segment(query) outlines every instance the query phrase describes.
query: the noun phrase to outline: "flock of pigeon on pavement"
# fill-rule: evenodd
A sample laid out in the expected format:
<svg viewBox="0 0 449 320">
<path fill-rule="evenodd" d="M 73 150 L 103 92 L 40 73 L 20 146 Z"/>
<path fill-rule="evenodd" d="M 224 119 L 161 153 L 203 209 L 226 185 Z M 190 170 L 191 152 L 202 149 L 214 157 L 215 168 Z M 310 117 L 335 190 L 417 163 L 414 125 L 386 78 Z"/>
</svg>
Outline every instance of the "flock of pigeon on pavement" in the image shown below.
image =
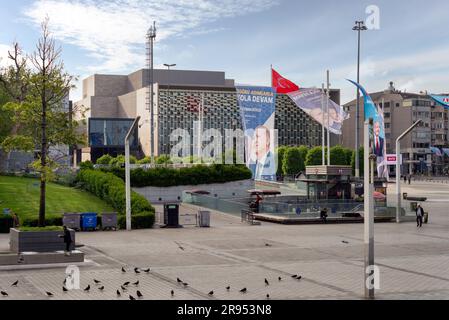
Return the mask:
<svg viewBox="0 0 449 320">
<path fill-rule="evenodd" d="M 128 281 L 122 284 L 119 289 L 116 290 L 116 294 L 117 298 L 128 295 L 129 300 L 135 300 L 144 298 L 142 292 L 137 289 L 139 286 L 140 282 L 138 279 L 136 282 L 132 283 Z M 104 291 L 105 287 L 100 280 L 93 279 L 94 285 L 99 291 Z M 144 269 L 134 268 L 134 273 L 139 274 L 142 272 L 149 274 L 151 270 L 150 268 Z M 186 282 L 177 277 L 177 284 L 185 288 L 190 285 Z M 66 286 L 67 280 L 69 278 L 66 278 L 63 283 L 62 290 L 63 294 L 69 292 Z M 136 287 L 136 297 L 129 293 L 130 286 Z M 4 298 L 9 296 L 8 292 L 0 289 L 1 296 Z M 54 293 L 45 290 L 45 294 L 50 298 L 54 297 Z M 297 275 L 292 275 L 291 277 L 292 279 L 301 280 L 303 276 Z M 246 294 L 249 290 L 245 287 L 238 291 L 242 294 Z M 92 290 L 90 283 L 83 291 L 87 293 Z M 10 287 L 17 287 L 19 284 L 19 280 L 16 280 Z M 265 287 L 270 285 L 269 281 L 265 277 Z M 211 297 L 214 296 L 214 291 L 210 291 L 207 295 Z M 173 298 L 175 295 L 175 291 L 171 290 L 170 294 Z M 123 273 L 127 273 L 126 269 L 122 266 L 121 271 Z M 232 288 L 228 285 L 225 289 L 229 292 Z M 265 298 L 270 299 L 270 295 L 268 293 Z M 282 277 L 278 277 L 279 282 L 283 280 Z"/>
</svg>

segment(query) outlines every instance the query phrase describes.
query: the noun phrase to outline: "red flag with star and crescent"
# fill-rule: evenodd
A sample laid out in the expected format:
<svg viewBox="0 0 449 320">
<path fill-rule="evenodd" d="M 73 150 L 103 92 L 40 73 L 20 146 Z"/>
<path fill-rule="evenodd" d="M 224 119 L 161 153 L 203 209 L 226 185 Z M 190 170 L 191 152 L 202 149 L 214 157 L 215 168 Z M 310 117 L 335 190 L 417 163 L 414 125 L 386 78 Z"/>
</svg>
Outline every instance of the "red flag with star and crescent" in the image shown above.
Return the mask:
<svg viewBox="0 0 449 320">
<path fill-rule="evenodd" d="M 276 71 L 272 68 L 272 87 L 275 88 L 276 92 L 279 93 L 284 94 L 292 92 L 297 91 L 301 88 L 300 87 L 291 81 L 283 77 Z"/>
</svg>

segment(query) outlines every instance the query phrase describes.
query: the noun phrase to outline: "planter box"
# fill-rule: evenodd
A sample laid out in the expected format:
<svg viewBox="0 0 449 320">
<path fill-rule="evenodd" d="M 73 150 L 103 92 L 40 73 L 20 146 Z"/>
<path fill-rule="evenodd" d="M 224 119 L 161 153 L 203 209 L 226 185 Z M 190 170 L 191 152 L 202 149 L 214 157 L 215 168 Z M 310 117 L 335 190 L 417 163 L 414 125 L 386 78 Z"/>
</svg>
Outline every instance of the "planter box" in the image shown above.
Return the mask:
<svg viewBox="0 0 449 320">
<path fill-rule="evenodd" d="M 31 232 L 23 232 L 13 228 L 10 228 L 10 251 L 18 253 L 23 252 L 47 252 L 60 251 L 65 250 L 65 244 L 63 238 L 60 238 L 59 235 L 63 235 L 63 231 L 53 231 Z M 75 231 L 71 230 L 70 231 L 73 241 L 71 245 L 71 250 L 75 250 Z"/>
</svg>

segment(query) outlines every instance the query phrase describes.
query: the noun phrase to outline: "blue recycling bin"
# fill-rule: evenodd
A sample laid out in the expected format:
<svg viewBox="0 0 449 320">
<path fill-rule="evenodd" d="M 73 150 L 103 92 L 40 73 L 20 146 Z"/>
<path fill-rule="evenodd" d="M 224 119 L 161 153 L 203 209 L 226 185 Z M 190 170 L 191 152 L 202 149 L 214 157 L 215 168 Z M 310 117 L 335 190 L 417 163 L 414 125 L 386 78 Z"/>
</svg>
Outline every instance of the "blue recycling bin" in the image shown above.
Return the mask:
<svg viewBox="0 0 449 320">
<path fill-rule="evenodd" d="M 82 214 L 81 215 L 81 226 L 83 231 L 90 230 L 96 230 L 97 226 L 97 214 L 95 213 L 84 213 Z"/>
</svg>

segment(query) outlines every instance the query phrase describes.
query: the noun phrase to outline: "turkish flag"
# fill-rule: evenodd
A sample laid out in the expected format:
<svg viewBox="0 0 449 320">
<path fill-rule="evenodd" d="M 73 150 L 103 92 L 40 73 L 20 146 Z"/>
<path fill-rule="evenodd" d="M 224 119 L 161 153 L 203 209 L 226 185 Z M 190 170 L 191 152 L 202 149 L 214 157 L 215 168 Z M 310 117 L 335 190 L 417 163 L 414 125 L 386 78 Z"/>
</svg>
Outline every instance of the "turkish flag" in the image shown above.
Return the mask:
<svg viewBox="0 0 449 320">
<path fill-rule="evenodd" d="M 284 94 L 292 92 L 297 91 L 300 89 L 296 84 L 287 79 L 283 77 L 277 72 L 273 69 L 272 70 L 272 87 L 275 88 L 276 92 L 278 93 L 282 93 Z"/>
</svg>

